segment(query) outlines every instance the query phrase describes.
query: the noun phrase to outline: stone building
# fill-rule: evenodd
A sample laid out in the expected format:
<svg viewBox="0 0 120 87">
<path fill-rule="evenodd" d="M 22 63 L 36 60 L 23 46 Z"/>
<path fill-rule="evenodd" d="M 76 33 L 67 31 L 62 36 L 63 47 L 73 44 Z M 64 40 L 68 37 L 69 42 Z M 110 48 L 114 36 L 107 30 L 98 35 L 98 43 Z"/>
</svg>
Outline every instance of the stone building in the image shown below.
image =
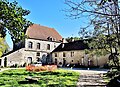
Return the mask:
<svg viewBox="0 0 120 87">
<path fill-rule="evenodd" d="M 26 33 L 27 37 L 24 42 L 23 41 L 21 46 L 21 43 L 19 43 L 18 48 L 20 48 L 15 51 L 14 50 L 2 56 L 1 65 L 2 66 L 11 66 L 16 64 L 18 65 L 22 65 L 26 63 L 28 64 L 33 62 L 40 61 L 44 64 L 46 64 L 51 63 L 52 59 L 51 61 L 51 56 L 50 54 L 54 49 L 60 45 L 62 41 L 62 37 L 61 36 L 55 29 L 35 24 L 31 25 L 26 31 Z"/>
<path fill-rule="evenodd" d="M 88 54 L 86 54 L 85 49 L 88 49 L 89 51 L 89 48 L 87 44 L 85 44 L 83 40 L 77 40 L 79 41 L 75 41 L 67 43 L 62 43 L 54 50 L 53 50 L 52 54 L 53 62 L 59 66 L 65 66 L 71 64 L 76 64 L 78 65 L 89 66 L 87 65 L 92 66 L 102 66 L 107 63 L 108 59 L 108 55 L 104 56 L 97 57 L 99 56 L 95 55 L 91 56 Z"/>
</svg>

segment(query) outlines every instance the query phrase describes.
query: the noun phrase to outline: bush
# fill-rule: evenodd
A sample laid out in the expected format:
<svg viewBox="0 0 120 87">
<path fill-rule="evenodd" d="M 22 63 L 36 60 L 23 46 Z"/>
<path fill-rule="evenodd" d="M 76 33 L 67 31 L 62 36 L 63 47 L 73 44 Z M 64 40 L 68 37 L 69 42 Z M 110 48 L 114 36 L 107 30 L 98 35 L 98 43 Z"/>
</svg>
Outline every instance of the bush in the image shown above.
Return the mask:
<svg viewBox="0 0 120 87">
<path fill-rule="evenodd" d="M 120 71 L 117 70 L 117 69 L 113 69 L 109 71 L 108 71 L 106 75 L 107 76 L 111 78 L 115 76 L 120 75 Z"/>
<path fill-rule="evenodd" d="M 36 66 L 28 65 L 27 67 L 26 65 L 26 70 L 29 71 L 37 71 L 35 72 L 44 71 L 53 71 L 57 69 L 57 66 L 55 65 L 50 65 L 40 66 Z"/>
<path fill-rule="evenodd" d="M 118 76 L 117 76 L 111 79 L 107 86 L 110 87 L 120 87 L 120 81 L 119 83 L 120 79 L 120 75 Z M 118 82 L 118 80 L 119 80 L 119 81 Z"/>
</svg>

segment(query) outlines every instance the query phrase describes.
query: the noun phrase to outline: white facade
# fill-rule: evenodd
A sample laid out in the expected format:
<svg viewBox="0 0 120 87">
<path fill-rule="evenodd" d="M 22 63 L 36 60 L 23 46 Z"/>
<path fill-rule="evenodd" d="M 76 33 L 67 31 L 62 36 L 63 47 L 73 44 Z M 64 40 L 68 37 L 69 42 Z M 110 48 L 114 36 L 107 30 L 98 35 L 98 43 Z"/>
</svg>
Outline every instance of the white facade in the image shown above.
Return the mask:
<svg viewBox="0 0 120 87">
<path fill-rule="evenodd" d="M 25 48 L 22 48 L 5 56 L 3 58 L 2 56 L 2 61 L 1 66 L 11 66 L 16 64 L 20 66 L 21 66 L 26 63 L 27 64 L 32 63 L 30 62 L 42 61 L 43 63 L 47 63 L 51 62 L 50 53 L 51 52 L 58 46 L 60 45 L 60 42 L 50 41 L 41 40 L 33 39 L 26 39 L 25 42 Z"/>
<path fill-rule="evenodd" d="M 50 55 L 49 55 L 54 49 L 60 45 L 60 42 L 45 41 L 41 40 L 27 39 L 26 39 L 25 46 L 25 50 L 26 52 L 24 56 L 26 57 L 24 58 L 32 57 L 34 62 L 36 60 L 39 58 L 43 63 L 46 63 L 47 61 L 46 57 L 47 59 L 48 55 L 50 59 Z M 29 43 L 32 42 L 32 46 L 33 44 L 32 48 L 29 48 Z M 40 48 L 37 47 L 37 45 L 39 42 Z"/>
<path fill-rule="evenodd" d="M 26 39 L 25 44 L 25 46 L 26 50 L 30 50 L 41 51 L 50 53 L 51 52 L 58 46 L 60 45 L 60 42 L 56 42 L 48 41 L 39 40 L 31 39 Z M 32 49 L 28 47 L 30 41 L 31 43 L 32 41 L 33 45 Z M 37 43 L 40 43 L 40 49 L 37 48 Z M 49 44 L 50 45 L 50 49 L 47 49 L 47 45 Z"/>
</svg>

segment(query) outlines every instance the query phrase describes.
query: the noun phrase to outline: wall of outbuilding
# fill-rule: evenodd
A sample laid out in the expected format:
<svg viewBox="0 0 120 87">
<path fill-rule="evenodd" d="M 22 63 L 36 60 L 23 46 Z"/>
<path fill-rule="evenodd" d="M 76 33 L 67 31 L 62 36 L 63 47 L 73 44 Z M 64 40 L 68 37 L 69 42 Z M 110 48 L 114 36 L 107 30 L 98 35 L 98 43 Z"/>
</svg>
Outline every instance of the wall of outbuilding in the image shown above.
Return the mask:
<svg viewBox="0 0 120 87">
<path fill-rule="evenodd" d="M 110 55 L 102 56 L 97 56 L 95 55 L 91 57 L 90 55 L 86 55 L 84 50 L 75 50 L 71 51 L 67 51 L 57 52 L 53 52 L 52 55 L 53 63 L 55 63 L 56 58 L 57 60 L 57 65 L 59 66 L 60 61 L 63 65 L 64 58 L 66 60 L 66 64 L 78 64 L 86 66 L 88 66 L 89 61 L 90 63 L 90 65 L 93 66 L 104 66 L 104 64 L 107 64 L 108 60 L 108 56 Z M 66 55 L 66 57 L 63 57 L 63 53 L 67 54 Z M 71 53 L 74 52 L 74 56 L 71 56 Z M 57 57 L 55 57 L 55 54 L 57 54 Z"/>
</svg>

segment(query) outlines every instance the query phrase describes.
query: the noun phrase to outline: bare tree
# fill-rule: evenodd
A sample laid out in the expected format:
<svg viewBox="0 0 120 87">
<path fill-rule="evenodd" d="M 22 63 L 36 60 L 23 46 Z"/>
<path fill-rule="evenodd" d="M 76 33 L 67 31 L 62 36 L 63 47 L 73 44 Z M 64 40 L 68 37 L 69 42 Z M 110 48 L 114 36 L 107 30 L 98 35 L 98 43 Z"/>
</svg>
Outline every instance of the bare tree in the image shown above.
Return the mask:
<svg viewBox="0 0 120 87">
<path fill-rule="evenodd" d="M 75 19 L 78 18 L 86 17 L 86 21 L 88 21 L 89 22 L 87 26 L 83 27 L 81 27 L 79 34 L 82 34 L 84 36 L 91 36 L 92 40 L 93 39 L 91 43 L 89 44 L 91 48 L 93 48 L 98 51 L 94 51 L 96 52 L 100 51 L 102 53 L 100 54 L 110 54 L 109 59 L 110 60 L 109 62 L 110 64 L 112 60 L 112 66 L 117 67 L 118 71 L 119 69 L 119 60 L 120 42 L 120 16 L 119 11 L 120 11 L 119 7 L 119 3 L 118 0 L 65 0 L 65 4 L 69 7 L 64 11 L 67 13 L 67 16 Z M 103 50 L 101 51 L 99 50 Z"/>
</svg>

